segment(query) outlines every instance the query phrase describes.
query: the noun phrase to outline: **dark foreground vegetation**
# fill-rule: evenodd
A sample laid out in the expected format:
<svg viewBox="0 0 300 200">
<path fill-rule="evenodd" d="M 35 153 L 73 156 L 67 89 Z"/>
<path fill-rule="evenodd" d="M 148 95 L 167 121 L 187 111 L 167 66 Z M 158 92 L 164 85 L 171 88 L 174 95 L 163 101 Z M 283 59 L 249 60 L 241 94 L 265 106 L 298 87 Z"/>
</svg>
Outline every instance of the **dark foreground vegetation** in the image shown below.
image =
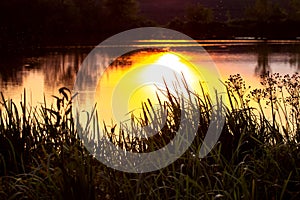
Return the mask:
<svg viewBox="0 0 300 200">
<path fill-rule="evenodd" d="M 71 95 L 67 88 L 61 88 L 56 98 L 58 104 L 52 105 L 44 104 L 37 108 L 27 106 L 25 99 L 19 104 L 1 97 L 0 140 L 0 199 L 300 199 L 300 151 L 299 147 L 300 133 L 300 78 L 298 74 L 282 77 L 278 74 L 262 77 L 263 89 L 248 90 L 242 78 L 238 75 L 231 76 L 226 83 L 227 89 L 228 107 L 224 106 L 226 119 L 219 141 L 212 151 L 203 159 L 198 158 L 199 148 L 206 132 L 213 113 L 210 97 L 206 95 L 198 101 L 198 107 L 200 111 L 200 123 L 197 135 L 192 145 L 176 162 L 161 170 L 142 174 L 134 174 L 117 171 L 105 166 L 93 158 L 87 151 L 78 137 L 74 124 L 71 108 Z M 168 121 L 160 137 L 155 136 L 147 141 L 148 147 L 154 146 L 173 137 L 172 131 L 176 125 L 176 117 L 180 111 L 180 105 L 174 96 L 169 94 L 169 103 L 167 107 L 174 120 Z M 124 138 L 115 139 L 112 129 L 105 128 L 107 135 L 118 145 L 124 142 Z M 250 102 L 256 102 L 258 106 L 252 107 Z M 138 140 L 126 141 L 134 145 Z M 145 120 L 148 109 L 144 106 Z M 136 146 L 135 151 L 143 151 Z M 131 145 L 124 145 L 125 149 Z"/>
</svg>

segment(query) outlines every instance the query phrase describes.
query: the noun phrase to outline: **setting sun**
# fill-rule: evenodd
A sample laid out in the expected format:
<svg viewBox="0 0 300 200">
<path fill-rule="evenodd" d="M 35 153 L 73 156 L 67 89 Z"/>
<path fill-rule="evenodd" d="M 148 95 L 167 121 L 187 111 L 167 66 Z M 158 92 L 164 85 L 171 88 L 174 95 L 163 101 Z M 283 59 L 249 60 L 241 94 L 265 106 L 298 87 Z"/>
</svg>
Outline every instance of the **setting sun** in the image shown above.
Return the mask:
<svg viewBox="0 0 300 200">
<path fill-rule="evenodd" d="M 109 124 L 112 120 L 115 124 L 128 119 L 132 116 L 127 114 L 132 113 L 136 116 L 140 115 L 143 102 L 148 102 L 148 98 L 151 101 L 152 105 L 157 105 L 158 101 L 157 94 L 162 102 L 166 100 L 162 93 L 166 88 L 166 84 L 172 93 L 176 94 L 177 87 L 181 87 L 183 91 L 184 84 L 183 78 L 188 81 L 189 89 L 193 92 L 200 91 L 199 81 L 201 80 L 201 75 L 194 66 L 181 56 L 172 52 L 165 51 L 161 52 L 151 51 L 141 51 L 128 56 L 128 55 L 122 56 L 129 58 L 131 65 L 115 68 L 114 69 L 113 64 L 105 72 L 97 87 L 96 94 L 97 110 L 101 120 Z"/>
</svg>

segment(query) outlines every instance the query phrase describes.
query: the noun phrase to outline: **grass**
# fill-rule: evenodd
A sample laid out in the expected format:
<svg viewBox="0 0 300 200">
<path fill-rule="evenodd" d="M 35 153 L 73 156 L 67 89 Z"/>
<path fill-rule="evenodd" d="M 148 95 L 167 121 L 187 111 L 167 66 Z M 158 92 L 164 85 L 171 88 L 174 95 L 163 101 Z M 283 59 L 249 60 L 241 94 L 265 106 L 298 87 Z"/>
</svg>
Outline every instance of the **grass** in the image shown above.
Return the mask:
<svg viewBox="0 0 300 200">
<path fill-rule="evenodd" d="M 192 144 L 184 154 L 172 164 L 160 170 L 146 173 L 126 173 L 109 168 L 98 161 L 86 150 L 76 131 L 72 111 L 72 97 L 70 91 L 66 88 L 61 88 L 58 95 L 53 97 L 57 100 L 55 105 L 47 105 L 45 101 L 40 107 L 27 107 L 25 91 L 21 104 L 17 105 L 1 96 L 0 139 L 0 199 L 300 199 L 300 152 L 299 148 L 300 132 L 300 83 L 298 74 L 283 77 L 278 74 L 268 74 L 262 77 L 262 89 L 249 89 L 240 75 L 232 75 L 225 83 L 229 106 L 222 105 L 225 111 L 225 122 L 219 141 L 208 155 L 201 159 L 197 156 L 212 117 L 214 113 L 210 97 L 204 93 L 200 96 L 193 95 L 196 101 L 196 105 L 200 112 L 198 129 L 197 134 Z M 141 140 L 136 137 L 127 137 L 121 130 L 119 134 L 114 133 L 114 129 L 104 128 L 105 133 L 115 144 L 130 151 L 143 152 L 148 152 L 162 147 L 172 139 L 177 129 L 182 107 L 178 98 L 166 91 L 168 101 L 159 104 L 168 110 L 168 117 L 166 123 L 161 132 L 145 140 Z M 151 102 L 146 102 L 143 107 L 143 115 L 138 118 L 132 118 L 140 125 L 149 124 L 150 117 L 153 113 Z"/>
</svg>

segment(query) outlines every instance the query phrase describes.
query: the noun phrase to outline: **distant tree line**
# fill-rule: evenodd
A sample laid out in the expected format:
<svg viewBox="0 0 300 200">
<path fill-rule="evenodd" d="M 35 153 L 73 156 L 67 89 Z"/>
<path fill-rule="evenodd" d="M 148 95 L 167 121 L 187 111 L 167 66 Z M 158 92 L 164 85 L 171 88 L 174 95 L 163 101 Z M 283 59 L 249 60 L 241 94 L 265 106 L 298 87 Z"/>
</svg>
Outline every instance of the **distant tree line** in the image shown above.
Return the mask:
<svg viewBox="0 0 300 200">
<path fill-rule="evenodd" d="M 284 8 L 278 4 L 270 0 L 255 0 L 253 4 L 245 8 L 244 16 L 236 19 L 231 17 L 229 9 L 226 14 L 228 20 L 224 22 L 214 20 L 214 16 L 215 14 L 211 8 L 207 8 L 200 4 L 192 5 L 186 9 L 185 16 L 182 18 L 175 18 L 169 22 L 168 27 L 187 33 L 197 38 L 213 39 L 211 38 L 231 39 L 237 37 L 248 37 L 280 39 L 295 39 L 296 37 L 300 37 L 300 0 L 288 0 L 287 4 Z"/>
<path fill-rule="evenodd" d="M 131 28 L 157 25 L 149 19 L 141 17 L 137 0 L 0 0 L 0 49 L 13 49 L 16 47 L 35 47 L 40 45 L 69 44 L 79 43 L 77 44 L 93 43 L 119 32 Z M 164 26 L 184 32 L 195 38 L 203 38 L 207 39 L 216 38 L 227 39 L 239 36 L 249 36 L 272 38 L 294 38 L 300 36 L 300 0 L 288 0 L 287 6 L 281 7 L 270 0 L 255 0 L 254 4 L 245 9 L 244 17 L 237 19 L 231 18 L 229 10 L 227 13 L 228 20 L 225 22 L 216 21 L 214 17 L 215 14 L 211 8 L 204 7 L 200 4 L 192 5 L 186 9 L 184 17 L 176 17 Z"/>
<path fill-rule="evenodd" d="M 10 48 L 35 45 L 56 44 L 90 42 L 94 40 L 98 40 L 114 33 L 134 27 L 147 26 L 152 25 L 152 22 L 143 18 L 138 16 L 139 8 L 136 0 L 0 0 L 0 48 Z"/>
</svg>

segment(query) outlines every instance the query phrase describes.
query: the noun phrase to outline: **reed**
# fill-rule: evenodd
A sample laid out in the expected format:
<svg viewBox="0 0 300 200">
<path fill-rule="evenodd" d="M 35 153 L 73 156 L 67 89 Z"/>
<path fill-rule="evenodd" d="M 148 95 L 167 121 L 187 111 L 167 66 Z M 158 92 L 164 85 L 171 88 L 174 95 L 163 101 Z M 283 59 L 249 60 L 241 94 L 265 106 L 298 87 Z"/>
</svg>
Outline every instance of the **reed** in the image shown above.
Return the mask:
<svg viewBox="0 0 300 200">
<path fill-rule="evenodd" d="M 31 107 L 27 105 L 25 90 L 22 102 L 18 105 L 7 99 L 1 94 L 0 129 L 0 199 L 300 199 L 300 164 L 299 155 L 300 123 L 299 100 L 300 90 L 299 75 L 283 76 L 276 74 L 268 74 L 262 77 L 262 88 L 250 89 L 240 75 L 231 76 L 224 84 L 227 89 L 227 97 L 229 101 L 229 106 L 221 105 L 225 111 L 225 122 L 219 141 L 208 155 L 201 159 L 197 156 L 214 112 L 210 96 L 203 91 L 200 95 L 190 94 L 193 104 L 187 104 L 185 109 L 190 109 L 194 106 L 200 111 L 197 135 L 188 150 L 176 161 L 163 169 L 152 172 L 140 174 L 120 172 L 107 167 L 99 162 L 87 151 L 76 130 L 71 105 L 74 97 L 67 88 L 61 88 L 57 96 L 53 96 L 57 103 L 53 105 L 47 105 L 46 101 L 39 107 Z M 90 127 L 96 130 L 103 129 L 107 137 L 116 145 L 129 151 L 140 152 L 149 152 L 160 148 L 174 138 L 182 112 L 183 107 L 179 98 L 171 94 L 166 87 L 164 93 L 168 97 L 166 102 L 159 101 L 161 107 L 168 112 L 166 123 L 157 135 L 144 139 L 129 137 L 127 133 L 147 124 L 154 130 L 160 125 L 150 123 L 154 117 L 159 120 L 165 112 L 156 112 L 157 117 L 153 114 L 155 109 L 150 101 L 143 103 L 143 111 L 141 116 L 131 118 L 134 122 L 131 127 L 120 129 L 118 134 L 111 128 L 98 126 Z M 97 120 L 97 112 L 93 116 L 92 120 Z"/>
</svg>

